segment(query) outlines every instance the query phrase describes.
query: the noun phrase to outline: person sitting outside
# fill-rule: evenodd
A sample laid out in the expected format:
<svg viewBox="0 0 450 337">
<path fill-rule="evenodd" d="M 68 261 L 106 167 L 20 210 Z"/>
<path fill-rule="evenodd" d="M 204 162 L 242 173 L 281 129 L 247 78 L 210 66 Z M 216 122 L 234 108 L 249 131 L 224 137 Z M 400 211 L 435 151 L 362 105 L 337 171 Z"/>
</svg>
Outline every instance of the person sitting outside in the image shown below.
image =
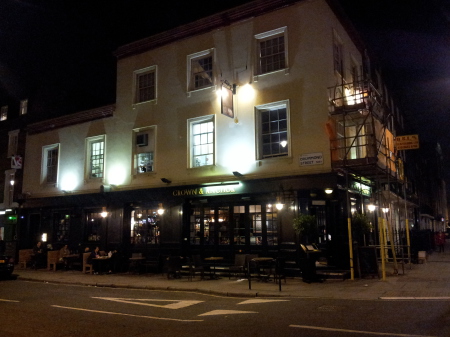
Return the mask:
<svg viewBox="0 0 450 337">
<path fill-rule="evenodd" d="M 66 257 L 71 254 L 67 244 L 65 244 L 60 250 L 59 261 L 63 263 L 65 269 L 68 269 L 69 265 L 69 261 Z"/>
<path fill-rule="evenodd" d="M 34 269 L 46 267 L 46 259 L 45 252 L 42 246 L 42 242 L 40 241 L 38 241 L 36 245 L 33 249 L 33 264 L 32 264 Z"/>
</svg>

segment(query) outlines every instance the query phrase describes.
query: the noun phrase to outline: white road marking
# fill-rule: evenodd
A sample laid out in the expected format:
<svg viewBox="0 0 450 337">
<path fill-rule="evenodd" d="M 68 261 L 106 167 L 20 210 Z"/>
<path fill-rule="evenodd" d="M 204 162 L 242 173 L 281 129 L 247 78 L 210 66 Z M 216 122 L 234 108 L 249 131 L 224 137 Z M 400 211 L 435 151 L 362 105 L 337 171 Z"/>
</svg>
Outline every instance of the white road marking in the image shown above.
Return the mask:
<svg viewBox="0 0 450 337">
<path fill-rule="evenodd" d="M 330 328 L 313 326 L 299 325 L 291 325 L 289 326 L 295 328 L 310 329 L 314 330 L 331 331 L 342 332 L 351 333 L 366 334 L 382 336 L 391 336 L 410 337 L 437 337 L 435 336 L 420 335 L 404 334 L 389 333 L 364 331 L 354 330 L 342 329 Z"/>
<path fill-rule="evenodd" d="M 7 302 L 12 302 L 19 303 L 19 301 L 15 300 L 1 299 L 0 300 L 0 301 Z"/>
<path fill-rule="evenodd" d="M 256 304 L 260 303 L 275 302 L 290 301 L 288 300 L 281 300 L 263 299 L 250 299 L 252 300 L 248 300 L 238 303 L 238 305 L 241 304 Z"/>
<path fill-rule="evenodd" d="M 199 315 L 197 316 L 202 316 L 219 315 L 238 314 L 244 314 L 257 313 L 259 312 L 247 311 L 228 310 L 215 310 L 208 312 Z"/>
<path fill-rule="evenodd" d="M 188 320 L 178 319 L 168 318 L 149 316 L 137 315 L 122 313 L 103 311 L 97 310 L 93 310 L 81 308 L 68 307 L 56 305 L 52 305 L 52 307 L 60 308 L 65 309 L 90 312 L 105 314 L 114 315 L 126 316 L 143 318 L 161 320 L 177 321 L 182 322 L 201 322 L 204 320 Z"/>
<path fill-rule="evenodd" d="M 172 300 L 150 299 L 139 299 L 121 298 L 99 297 L 91 297 L 93 298 L 125 303 L 141 305 L 150 306 L 168 309 L 178 309 L 186 307 L 197 304 L 204 301 L 198 301 L 176 300 Z M 168 304 L 163 305 L 159 305 L 152 303 L 145 303 L 148 302 L 175 302 Z"/>
<path fill-rule="evenodd" d="M 380 299 L 387 300 L 450 300 L 450 297 L 379 297 Z"/>
</svg>

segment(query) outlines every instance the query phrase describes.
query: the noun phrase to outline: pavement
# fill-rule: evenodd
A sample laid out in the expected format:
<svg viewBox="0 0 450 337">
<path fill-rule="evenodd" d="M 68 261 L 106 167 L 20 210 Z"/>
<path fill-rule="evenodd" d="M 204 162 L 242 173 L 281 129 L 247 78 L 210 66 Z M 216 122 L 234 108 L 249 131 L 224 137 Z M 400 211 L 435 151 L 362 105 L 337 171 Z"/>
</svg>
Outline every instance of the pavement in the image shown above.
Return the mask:
<svg viewBox="0 0 450 337">
<path fill-rule="evenodd" d="M 418 299 L 441 300 L 450 300 L 450 245 L 447 241 L 445 252 L 433 252 L 427 256 L 427 260 L 420 264 L 406 264 L 403 269 L 399 263 L 396 273 L 391 262 L 386 265 L 386 277 L 383 281 L 380 265 L 380 278 L 344 279 L 328 279 L 321 283 L 304 283 L 301 278 L 287 278 L 286 282 L 282 281 L 282 290 L 280 291 L 277 283 L 271 282 L 261 282 L 253 280 L 251 290 L 247 279 L 229 278 L 226 274 L 216 280 L 202 279 L 198 276 L 191 280 L 186 276 L 176 279 L 168 279 L 166 274 L 130 274 L 126 273 L 97 275 L 85 274 L 75 270 L 65 270 L 49 271 L 45 269 L 15 269 L 14 274 L 20 280 L 86 286 L 124 288 L 170 291 L 183 291 L 196 292 L 224 296 L 247 297 L 288 297 L 338 299 L 375 300 L 383 299 L 387 300 L 400 299 L 409 300 Z"/>
</svg>

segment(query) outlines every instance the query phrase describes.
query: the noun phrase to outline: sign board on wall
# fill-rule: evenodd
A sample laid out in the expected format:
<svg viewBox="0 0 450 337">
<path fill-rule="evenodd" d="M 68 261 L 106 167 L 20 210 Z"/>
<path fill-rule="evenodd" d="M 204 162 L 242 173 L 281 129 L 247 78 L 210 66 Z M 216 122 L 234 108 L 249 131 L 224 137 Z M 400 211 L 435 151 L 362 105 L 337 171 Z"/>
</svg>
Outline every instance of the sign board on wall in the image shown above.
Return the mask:
<svg viewBox="0 0 450 337">
<path fill-rule="evenodd" d="M 413 135 L 411 135 L 399 136 L 395 137 L 395 146 L 398 151 L 402 150 L 419 149 L 419 138 L 417 134 Z"/>
<path fill-rule="evenodd" d="M 323 153 L 310 153 L 308 154 L 301 154 L 299 160 L 300 158 L 300 166 L 318 165 L 322 165 L 323 163 Z"/>
</svg>

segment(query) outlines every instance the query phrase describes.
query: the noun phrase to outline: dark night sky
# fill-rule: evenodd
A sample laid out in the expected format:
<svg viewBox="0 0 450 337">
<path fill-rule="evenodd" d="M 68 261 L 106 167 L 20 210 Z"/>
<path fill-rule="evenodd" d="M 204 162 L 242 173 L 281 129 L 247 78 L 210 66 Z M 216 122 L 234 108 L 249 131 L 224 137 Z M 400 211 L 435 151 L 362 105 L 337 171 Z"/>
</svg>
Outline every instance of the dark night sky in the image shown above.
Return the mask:
<svg viewBox="0 0 450 337">
<path fill-rule="evenodd" d="M 127 0 L 0 0 L 0 89 L 19 99 L 29 96 L 30 92 L 38 94 L 58 113 L 69 113 L 114 102 L 115 86 L 115 59 L 111 53 L 119 46 L 224 9 L 247 2 L 246 0 L 164 0 L 151 0 L 147 1 Z M 450 27 L 450 0 L 339 0 L 347 10 L 350 17 L 383 66 L 384 74 L 390 81 L 404 113 L 412 119 L 413 131 L 420 133 L 421 140 L 439 141 L 450 159 Z"/>
</svg>

